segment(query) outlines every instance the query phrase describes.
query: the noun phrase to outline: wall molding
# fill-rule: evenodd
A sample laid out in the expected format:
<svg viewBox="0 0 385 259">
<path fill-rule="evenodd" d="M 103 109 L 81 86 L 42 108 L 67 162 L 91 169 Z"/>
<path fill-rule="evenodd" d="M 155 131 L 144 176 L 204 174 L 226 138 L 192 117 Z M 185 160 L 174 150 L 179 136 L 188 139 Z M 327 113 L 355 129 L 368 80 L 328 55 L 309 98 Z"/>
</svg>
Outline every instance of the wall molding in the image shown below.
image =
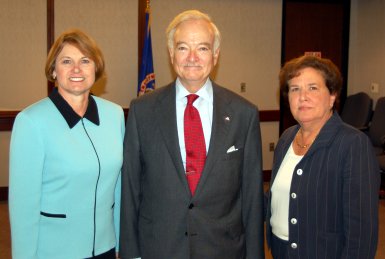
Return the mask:
<svg viewBox="0 0 385 259">
<path fill-rule="evenodd" d="M 266 182 L 270 182 L 271 176 L 272 171 L 270 170 L 263 170 L 263 181 Z"/>
<path fill-rule="evenodd" d="M 0 131 L 11 131 L 16 115 L 21 111 L 15 110 L 8 110 L 6 111 L 0 111 Z"/>
<path fill-rule="evenodd" d="M 0 187 L 0 201 L 8 201 L 8 187 Z"/>
<path fill-rule="evenodd" d="M 5 111 L 0 111 L 0 131 L 11 131 L 13 126 L 13 125 L 16 115 L 21 111 L 17 110 L 7 110 Z M 260 111 L 260 122 L 279 122 L 279 118 L 280 114 L 279 110 L 263 110 L 265 111 Z M 127 117 L 129 108 L 123 108 L 126 119 Z"/>
<path fill-rule="evenodd" d="M 279 122 L 280 120 L 280 110 L 263 110 L 259 112 L 260 118 L 260 122 Z"/>
</svg>

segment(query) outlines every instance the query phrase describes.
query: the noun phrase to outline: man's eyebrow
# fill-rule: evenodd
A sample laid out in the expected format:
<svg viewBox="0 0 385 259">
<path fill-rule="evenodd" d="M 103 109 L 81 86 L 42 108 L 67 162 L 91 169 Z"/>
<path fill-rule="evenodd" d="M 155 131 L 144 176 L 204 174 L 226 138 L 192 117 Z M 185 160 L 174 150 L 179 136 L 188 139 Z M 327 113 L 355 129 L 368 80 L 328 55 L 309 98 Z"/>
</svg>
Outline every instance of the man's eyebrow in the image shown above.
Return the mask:
<svg viewBox="0 0 385 259">
<path fill-rule="evenodd" d="M 196 44 L 197 46 L 202 45 L 209 47 L 211 47 L 211 44 L 208 42 L 203 42 Z M 182 41 L 178 41 L 177 43 L 176 41 L 176 46 L 183 44 L 187 44 L 188 45 L 186 42 Z"/>
</svg>

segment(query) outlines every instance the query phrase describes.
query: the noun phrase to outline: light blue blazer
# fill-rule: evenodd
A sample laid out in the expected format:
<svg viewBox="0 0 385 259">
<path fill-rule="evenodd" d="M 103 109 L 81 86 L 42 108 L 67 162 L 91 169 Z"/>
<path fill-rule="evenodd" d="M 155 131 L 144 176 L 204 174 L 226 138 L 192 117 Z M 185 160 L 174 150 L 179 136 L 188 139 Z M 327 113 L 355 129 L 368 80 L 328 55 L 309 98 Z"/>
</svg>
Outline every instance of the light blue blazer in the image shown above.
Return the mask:
<svg viewBox="0 0 385 259">
<path fill-rule="evenodd" d="M 51 95 L 20 112 L 16 118 L 11 138 L 10 153 L 9 205 L 12 240 L 12 253 L 14 259 L 51 258 L 59 259 L 78 258 L 86 258 L 106 252 L 117 245 L 120 204 L 120 172 L 122 164 L 122 147 L 124 132 L 124 119 L 122 107 L 97 97 L 90 97 L 87 112 L 83 118 L 78 117 L 55 89 Z"/>
</svg>

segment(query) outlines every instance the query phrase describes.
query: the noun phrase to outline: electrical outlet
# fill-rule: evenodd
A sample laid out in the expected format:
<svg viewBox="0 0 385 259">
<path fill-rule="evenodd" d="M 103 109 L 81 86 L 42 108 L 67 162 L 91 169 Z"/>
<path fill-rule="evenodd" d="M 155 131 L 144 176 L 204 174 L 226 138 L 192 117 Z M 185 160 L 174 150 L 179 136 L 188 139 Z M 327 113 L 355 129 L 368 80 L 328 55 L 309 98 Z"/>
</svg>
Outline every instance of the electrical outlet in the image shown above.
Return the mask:
<svg viewBox="0 0 385 259">
<path fill-rule="evenodd" d="M 246 92 L 246 83 L 245 82 L 241 82 L 240 87 L 240 91 L 242 92 Z"/>
<path fill-rule="evenodd" d="M 371 83 L 370 88 L 371 92 L 374 93 L 379 93 L 379 84 L 377 83 Z"/>
<path fill-rule="evenodd" d="M 273 152 L 275 148 L 275 144 L 276 143 L 273 142 L 269 143 L 269 151 L 272 152 Z"/>
</svg>

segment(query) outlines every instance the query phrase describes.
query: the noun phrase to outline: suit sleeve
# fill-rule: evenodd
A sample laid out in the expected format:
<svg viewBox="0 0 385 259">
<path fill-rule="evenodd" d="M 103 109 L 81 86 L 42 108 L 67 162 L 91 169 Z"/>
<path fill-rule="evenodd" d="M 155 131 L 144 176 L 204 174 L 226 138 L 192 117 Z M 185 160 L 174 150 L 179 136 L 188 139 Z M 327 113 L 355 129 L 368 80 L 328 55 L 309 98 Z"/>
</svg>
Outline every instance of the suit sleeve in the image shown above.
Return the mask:
<svg viewBox="0 0 385 259">
<path fill-rule="evenodd" d="M 243 223 L 245 228 L 246 242 L 246 258 L 264 258 L 264 227 L 263 223 L 264 217 L 264 204 L 263 183 L 262 164 L 261 137 L 259 121 L 259 114 L 257 109 L 254 109 L 251 118 L 245 143 L 243 169 L 242 194 L 242 207 Z"/>
<path fill-rule="evenodd" d="M 371 143 L 365 135 L 361 134 L 358 139 L 351 141 L 344 171 L 343 188 L 343 206 L 345 245 L 342 258 L 374 258 L 376 253 L 378 237 L 378 195 L 380 180 L 379 167 L 375 156 L 373 152 Z"/>
<path fill-rule="evenodd" d="M 141 169 L 139 136 L 138 132 L 135 107 L 136 106 L 132 102 L 127 120 L 123 151 L 122 184 L 121 213 L 120 224 L 120 250 L 119 254 L 121 259 L 137 258 L 141 256 L 140 251 L 138 231 L 138 214 L 140 203 L 140 196 L 141 192 L 140 185 Z"/>
<path fill-rule="evenodd" d="M 120 173 L 116 184 L 115 191 L 115 197 L 114 216 L 114 223 L 116 240 L 117 244 L 116 245 L 116 249 L 117 253 L 119 250 L 119 246 L 120 226 L 120 213 L 121 193 L 121 173 Z M 125 130 L 124 117 L 123 111 L 121 110 L 120 122 L 121 134 L 121 138 L 123 142 L 123 139 Z"/>
<path fill-rule="evenodd" d="M 44 148 L 42 138 L 37 128 L 26 114 L 20 113 L 17 117 L 13 129 L 10 146 L 9 199 L 9 203 L 12 245 L 12 258 L 16 259 L 33 258 L 37 258 L 37 253 L 39 234 L 40 202 L 42 183 L 42 179 L 44 160 Z"/>
</svg>

